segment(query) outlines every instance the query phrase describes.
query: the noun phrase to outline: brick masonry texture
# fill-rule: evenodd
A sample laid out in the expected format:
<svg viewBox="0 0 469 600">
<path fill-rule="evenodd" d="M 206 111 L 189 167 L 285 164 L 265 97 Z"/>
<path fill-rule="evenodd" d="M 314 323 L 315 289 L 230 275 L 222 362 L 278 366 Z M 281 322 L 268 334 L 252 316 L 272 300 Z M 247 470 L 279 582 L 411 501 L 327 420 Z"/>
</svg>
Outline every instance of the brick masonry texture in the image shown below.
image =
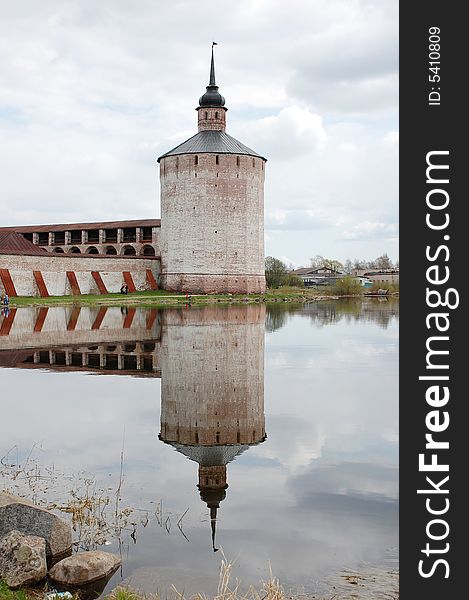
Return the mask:
<svg viewBox="0 0 469 600">
<path fill-rule="evenodd" d="M 208 154 L 188 154 L 163 158 L 160 163 L 161 199 L 161 234 L 162 286 L 166 289 L 176 291 L 249 293 L 265 291 L 264 262 L 264 175 L 265 161 L 259 157 L 225 154 Z"/>
<path fill-rule="evenodd" d="M 80 290 L 82 294 L 99 294 L 98 286 L 91 272 L 99 272 L 103 282 L 109 292 L 119 292 L 124 280 L 123 272 L 130 272 L 138 290 L 150 289 L 146 276 L 146 269 L 150 269 L 157 280 L 159 275 L 159 260 L 150 258 L 100 257 L 89 257 L 81 255 L 44 254 L 44 256 L 0 255 L 0 269 L 8 269 L 18 296 L 39 296 L 40 294 L 34 271 L 41 273 L 49 295 L 70 295 L 71 291 L 67 272 L 75 273 Z M 4 293 L 4 285 L 0 278 L 0 292 Z"/>
<path fill-rule="evenodd" d="M 161 439 L 168 442 L 202 446 L 258 443 L 265 438 L 264 395 L 264 341 L 265 305 L 243 307 L 205 307 L 196 311 L 166 311 L 162 325 L 162 334 L 165 342 L 161 350 L 162 387 L 161 392 Z"/>
</svg>

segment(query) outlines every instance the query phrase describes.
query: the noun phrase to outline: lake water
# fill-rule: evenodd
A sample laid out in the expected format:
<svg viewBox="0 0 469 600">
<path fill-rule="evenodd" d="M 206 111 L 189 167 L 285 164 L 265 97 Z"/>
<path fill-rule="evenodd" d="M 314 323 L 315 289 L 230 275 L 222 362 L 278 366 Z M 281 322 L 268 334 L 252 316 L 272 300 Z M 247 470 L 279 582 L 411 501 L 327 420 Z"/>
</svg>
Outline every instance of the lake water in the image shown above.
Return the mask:
<svg viewBox="0 0 469 600">
<path fill-rule="evenodd" d="M 0 386 L 2 434 L 0 440 L 0 486 L 48 505 L 77 506 L 87 497 L 95 502 L 94 512 L 75 514 L 75 537 L 83 548 L 101 548 L 122 554 L 123 566 L 108 583 L 107 590 L 124 581 L 144 591 L 165 593 L 173 582 L 185 593 L 215 591 L 222 552 L 233 564 L 234 574 L 246 587 L 268 577 L 269 565 L 287 589 L 310 594 L 327 591 L 331 578 L 345 569 L 397 568 L 398 513 L 398 303 L 390 299 L 334 302 L 169 309 L 21 308 L 0 317 Z"/>
</svg>

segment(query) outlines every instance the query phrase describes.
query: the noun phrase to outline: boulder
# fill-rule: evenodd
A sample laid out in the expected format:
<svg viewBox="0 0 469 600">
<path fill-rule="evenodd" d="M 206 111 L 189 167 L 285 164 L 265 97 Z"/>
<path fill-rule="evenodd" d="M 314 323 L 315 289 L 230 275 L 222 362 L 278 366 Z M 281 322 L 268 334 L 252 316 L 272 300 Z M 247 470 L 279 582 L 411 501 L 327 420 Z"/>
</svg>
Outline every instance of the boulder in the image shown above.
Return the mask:
<svg viewBox="0 0 469 600">
<path fill-rule="evenodd" d="M 68 558 L 62 560 L 53 566 L 49 573 L 49 578 L 56 583 L 66 587 L 79 587 L 96 581 L 101 579 L 110 577 L 118 568 L 121 564 L 121 559 L 114 554 L 100 551 L 89 551 L 75 554 Z"/>
<path fill-rule="evenodd" d="M 46 550 L 46 544 L 44 539 L 40 537 L 24 535 L 16 530 L 10 532 L 0 540 L 0 576 L 10 588 L 15 589 L 20 587 L 34 584 L 44 579 L 47 573 Z"/>
<path fill-rule="evenodd" d="M 0 539 L 14 529 L 26 535 L 32 535 L 46 539 L 46 555 L 48 560 L 69 555 L 72 547 L 72 533 L 70 525 L 52 513 L 35 505 L 26 499 L 11 495 L 5 492 L 0 492 Z"/>
</svg>

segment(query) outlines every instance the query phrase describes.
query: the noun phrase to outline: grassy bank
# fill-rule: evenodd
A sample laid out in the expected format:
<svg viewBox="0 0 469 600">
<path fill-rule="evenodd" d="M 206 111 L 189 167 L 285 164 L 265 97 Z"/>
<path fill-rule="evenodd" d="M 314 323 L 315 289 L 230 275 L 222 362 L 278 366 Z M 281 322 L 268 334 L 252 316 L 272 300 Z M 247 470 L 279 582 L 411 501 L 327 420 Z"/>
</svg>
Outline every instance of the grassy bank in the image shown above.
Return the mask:
<svg viewBox="0 0 469 600">
<path fill-rule="evenodd" d="M 46 298 L 36 297 L 17 297 L 11 298 L 10 307 L 31 306 L 68 306 L 72 305 L 89 306 L 119 306 L 126 305 L 155 307 L 160 306 L 175 306 L 188 304 L 197 305 L 220 303 L 230 304 L 237 303 L 270 302 L 313 302 L 318 300 L 335 299 L 342 297 L 361 297 L 364 293 L 360 290 L 354 290 L 346 294 L 343 289 L 326 288 L 320 289 L 283 287 L 275 290 L 269 290 L 264 294 L 189 294 L 172 293 L 163 290 L 135 292 L 124 295 L 117 293 L 97 295 L 63 296 L 51 296 Z"/>
<path fill-rule="evenodd" d="M 370 574 L 346 573 L 342 574 L 337 578 L 336 585 L 331 585 L 333 592 L 325 596 L 309 595 L 302 593 L 298 595 L 286 592 L 277 578 L 270 573 L 269 579 L 260 583 L 259 587 L 251 586 L 247 591 L 241 592 L 239 580 L 232 581 L 232 563 L 223 560 L 220 568 L 217 592 L 212 600 L 293 600 L 297 597 L 301 600 L 305 598 L 312 600 L 399 600 L 399 576 L 397 571 L 386 571 L 379 575 L 375 573 Z M 102 600 L 186 600 L 186 596 L 175 585 L 171 594 L 166 593 L 163 599 L 156 593 L 145 595 L 128 587 L 118 586 L 107 596 L 103 596 Z M 10 590 L 6 584 L 0 580 L 0 600 L 43 600 L 47 592 L 46 586 L 15 591 Z M 190 600 L 210 600 L 206 595 L 198 593 L 189 597 Z M 74 593 L 74 600 L 79 600 L 79 595 Z"/>
</svg>

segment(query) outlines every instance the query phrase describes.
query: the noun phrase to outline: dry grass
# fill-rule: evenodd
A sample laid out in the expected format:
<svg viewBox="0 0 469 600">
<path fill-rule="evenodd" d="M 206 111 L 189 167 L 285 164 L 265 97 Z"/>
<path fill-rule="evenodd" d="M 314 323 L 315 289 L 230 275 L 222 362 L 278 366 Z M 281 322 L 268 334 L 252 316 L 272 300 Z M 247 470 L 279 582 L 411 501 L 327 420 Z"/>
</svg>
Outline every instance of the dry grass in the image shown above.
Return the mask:
<svg viewBox="0 0 469 600">
<path fill-rule="evenodd" d="M 178 591 L 177 587 L 173 585 L 174 598 L 177 600 L 287 600 L 287 597 L 278 579 L 272 575 L 271 569 L 269 578 L 266 582 L 262 582 L 258 589 L 251 585 L 245 593 L 240 592 L 240 581 L 237 579 L 233 580 L 233 563 L 229 561 L 224 557 L 221 562 L 219 573 L 219 577 L 216 595 L 210 599 L 204 594 L 197 593 L 187 598 L 184 594 Z M 158 594 L 154 594 L 144 595 L 128 587 L 119 586 L 112 591 L 106 600 L 161 600 Z"/>
<path fill-rule="evenodd" d="M 168 535 L 175 519 L 178 533 L 186 537 L 183 528 L 183 520 L 188 511 L 180 515 L 175 515 L 163 509 L 161 500 L 150 506 L 137 507 L 124 499 L 124 455 L 122 450 L 120 470 L 118 481 L 106 487 L 99 485 L 95 476 L 86 472 L 64 473 L 53 466 L 42 466 L 34 454 L 41 450 L 39 446 L 35 445 L 24 460 L 20 461 L 16 447 L 12 448 L 0 461 L 0 489 L 17 496 L 25 497 L 39 506 L 68 518 L 74 533 L 74 546 L 80 550 L 93 550 L 116 541 L 119 549 L 131 543 L 136 543 L 140 531 L 153 521 Z"/>
<path fill-rule="evenodd" d="M 383 591 L 376 588 L 377 579 L 374 575 L 344 574 L 338 578 L 344 583 L 345 587 L 341 589 L 336 589 L 332 595 L 320 596 L 313 594 L 290 594 L 285 591 L 278 578 L 274 576 L 269 565 L 269 577 L 267 581 L 262 581 L 259 587 L 250 586 L 246 592 L 240 591 L 240 581 L 233 578 L 233 563 L 223 557 L 220 567 L 218 585 L 216 594 L 213 598 L 209 598 L 204 594 L 197 593 L 187 597 L 173 585 L 174 600 L 363 600 L 399 600 L 397 573 L 390 572 L 385 575 L 392 575 L 392 585 L 386 584 L 390 591 Z M 157 594 L 142 594 L 128 587 L 121 586 L 114 589 L 105 600 L 168 600 L 168 595 L 163 599 Z"/>
</svg>

